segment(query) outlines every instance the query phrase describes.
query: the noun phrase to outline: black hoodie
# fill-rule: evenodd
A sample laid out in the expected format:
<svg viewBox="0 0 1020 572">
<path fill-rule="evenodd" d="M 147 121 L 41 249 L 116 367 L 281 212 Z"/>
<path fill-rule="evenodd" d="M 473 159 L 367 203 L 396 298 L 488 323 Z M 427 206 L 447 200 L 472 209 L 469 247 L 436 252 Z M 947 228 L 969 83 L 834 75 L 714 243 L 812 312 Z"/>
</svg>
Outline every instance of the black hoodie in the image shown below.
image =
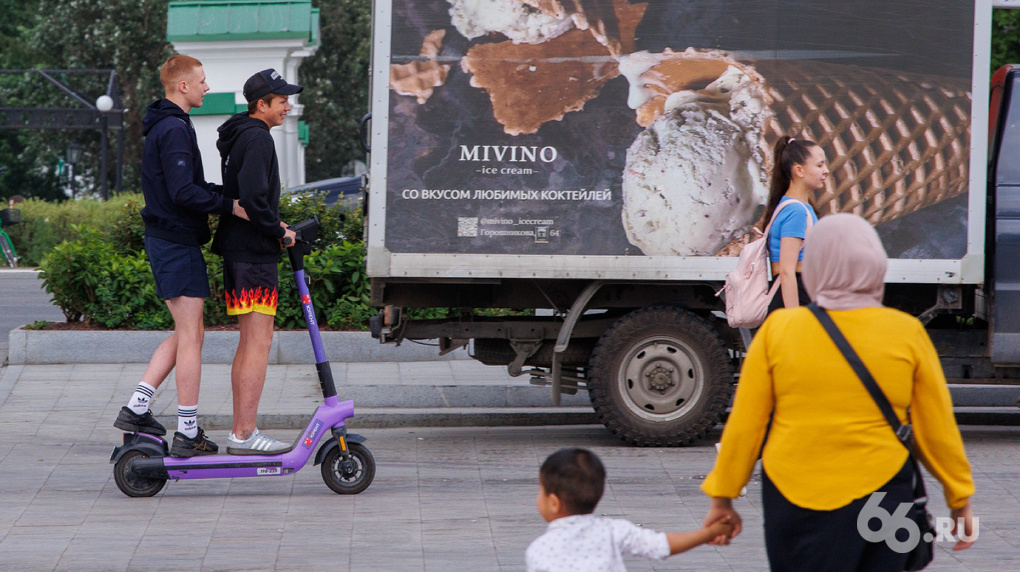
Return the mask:
<svg viewBox="0 0 1020 572">
<path fill-rule="evenodd" d="M 279 240 L 286 234 L 279 219 L 280 177 L 274 141 L 265 122 L 241 112 L 231 117 L 218 128 L 219 136 L 217 147 L 221 154 L 224 196 L 237 198 L 249 217 L 249 221 L 234 217 L 221 219 L 212 246 L 213 251 L 228 261 L 237 262 L 262 263 L 278 262 L 281 251 Z"/>
<path fill-rule="evenodd" d="M 181 244 L 200 245 L 209 241 L 208 214 L 230 215 L 233 208 L 232 200 L 220 194 L 219 186 L 205 181 L 201 158 L 194 129 L 187 113 L 168 99 L 160 99 L 150 104 L 143 119 L 143 134 L 145 138 L 142 165 L 142 187 L 145 205 L 141 212 L 146 235 Z"/>
</svg>

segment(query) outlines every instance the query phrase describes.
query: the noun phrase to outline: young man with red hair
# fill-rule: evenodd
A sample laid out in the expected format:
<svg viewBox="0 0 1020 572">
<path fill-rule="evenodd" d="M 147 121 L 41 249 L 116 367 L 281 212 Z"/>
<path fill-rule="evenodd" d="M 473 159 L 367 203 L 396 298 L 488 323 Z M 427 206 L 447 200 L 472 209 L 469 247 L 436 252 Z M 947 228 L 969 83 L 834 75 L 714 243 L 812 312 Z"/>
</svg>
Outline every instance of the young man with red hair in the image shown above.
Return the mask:
<svg viewBox="0 0 1020 572">
<path fill-rule="evenodd" d="M 201 105 L 209 89 L 201 62 L 189 56 L 177 55 L 166 60 L 159 72 L 166 96 L 149 105 L 143 120 L 144 145 L 142 167 L 142 187 L 145 205 L 141 212 L 145 227 L 145 247 L 155 281 L 157 295 L 164 299 L 174 320 L 174 332 L 157 349 L 127 406 L 122 408 L 114 424 L 118 429 L 164 436 L 166 429 L 154 419 L 149 407 L 153 394 L 175 367 L 178 398 L 178 428 L 171 447 L 171 455 L 186 457 L 217 453 L 218 445 L 207 439 L 196 421 L 201 373 L 201 353 L 204 336 L 203 300 L 210 295 L 206 266 L 200 246 L 209 241 L 208 215 L 217 213 L 225 221 L 247 218 L 238 201 L 222 195 L 220 186 L 205 181 L 196 134 L 188 113 Z"/>
</svg>

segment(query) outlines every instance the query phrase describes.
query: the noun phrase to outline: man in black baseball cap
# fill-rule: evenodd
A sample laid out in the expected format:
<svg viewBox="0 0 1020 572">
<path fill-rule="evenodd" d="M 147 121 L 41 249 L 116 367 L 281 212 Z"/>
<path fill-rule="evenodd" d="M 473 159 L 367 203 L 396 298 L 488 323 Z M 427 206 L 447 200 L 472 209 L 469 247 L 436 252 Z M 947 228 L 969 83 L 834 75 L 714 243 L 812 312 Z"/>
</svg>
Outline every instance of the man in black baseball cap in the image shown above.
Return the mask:
<svg viewBox="0 0 1020 572">
<path fill-rule="evenodd" d="M 276 70 L 270 68 L 259 72 L 250 77 L 243 86 L 243 95 L 249 103 L 264 97 L 270 94 L 285 95 L 293 95 L 298 94 L 303 90 L 302 86 L 295 85 L 287 83 Z"/>
<path fill-rule="evenodd" d="M 234 411 L 232 430 L 227 442 L 227 453 L 232 454 L 283 454 L 293 446 L 261 433 L 256 426 L 257 410 L 266 377 L 268 358 L 272 340 L 278 296 L 277 265 L 283 245 L 294 245 L 295 233 L 280 219 L 279 204 L 281 188 L 279 165 L 270 129 L 282 125 L 291 108 L 289 97 L 303 91 L 301 86 L 289 84 L 272 68 L 255 73 L 244 84 L 243 93 L 248 103 L 247 112 L 235 114 L 220 127 L 217 145 L 222 161 L 223 195 L 238 200 L 250 218 L 242 224 L 222 224 L 218 226 L 211 249 L 223 258 L 224 293 L 227 314 L 239 317 L 240 339 L 231 371 Z"/>
</svg>

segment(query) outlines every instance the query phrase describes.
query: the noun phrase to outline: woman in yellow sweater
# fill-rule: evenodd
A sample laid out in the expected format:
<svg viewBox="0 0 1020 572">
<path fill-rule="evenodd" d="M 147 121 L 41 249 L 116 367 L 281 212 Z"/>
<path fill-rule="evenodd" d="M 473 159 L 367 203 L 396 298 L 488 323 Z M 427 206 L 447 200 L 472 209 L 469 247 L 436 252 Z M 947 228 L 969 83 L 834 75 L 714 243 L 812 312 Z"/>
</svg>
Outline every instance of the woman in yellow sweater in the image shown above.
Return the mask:
<svg viewBox="0 0 1020 572">
<path fill-rule="evenodd" d="M 886 543 L 868 543 L 857 530 L 858 516 L 872 492 L 887 493 L 880 505 L 891 513 L 900 503 L 913 501 L 913 467 L 905 448 L 862 383 L 809 308 L 801 307 L 773 312 L 755 336 L 746 356 L 732 410 L 722 436 L 719 457 L 701 488 L 712 499 L 706 522 L 727 516 L 736 524 L 732 537 L 740 533 L 740 518 L 730 503 L 749 480 L 758 455 L 762 451 L 762 503 L 767 553 L 772 570 L 902 570 L 907 555 L 893 551 Z M 972 538 L 973 516 L 968 498 L 975 492 L 970 469 L 953 415 L 950 396 L 936 351 L 920 322 L 908 314 L 881 306 L 887 257 L 876 231 L 862 218 L 847 214 L 825 217 L 811 231 L 804 247 L 803 280 L 812 299 L 825 309 L 864 362 L 902 422 L 912 422 L 918 458 L 939 481 L 955 522 L 962 517 L 967 538 Z M 772 421 L 765 447 L 761 448 L 771 413 Z M 972 543 L 960 540 L 954 548 L 965 549 Z"/>
</svg>

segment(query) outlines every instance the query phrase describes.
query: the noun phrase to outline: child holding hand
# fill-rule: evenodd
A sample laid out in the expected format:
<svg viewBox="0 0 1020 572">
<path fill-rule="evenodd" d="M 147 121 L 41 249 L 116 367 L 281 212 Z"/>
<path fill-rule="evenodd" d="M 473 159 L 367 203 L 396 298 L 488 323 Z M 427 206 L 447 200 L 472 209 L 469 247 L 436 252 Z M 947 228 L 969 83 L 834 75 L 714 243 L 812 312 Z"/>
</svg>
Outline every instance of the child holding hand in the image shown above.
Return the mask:
<svg viewBox="0 0 1020 572">
<path fill-rule="evenodd" d="M 538 511 L 549 524 L 547 531 L 530 544 L 526 552 L 527 572 L 586 571 L 626 571 L 622 555 L 638 556 L 663 560 L 667 557 L 716 540 L 729 537 L 734 525 L 726 520 L 719 520 L 697 531 L 665 533 L 640 527 L 626 520 L 594 516 L 593 512 L 603 493 L 605 482 L 605 469 L 599 458 L 587 449 L 572 448 L 561 450 L 549 456 L 540 469 L 540 488 L 536 501 Z"/>
</svg>

